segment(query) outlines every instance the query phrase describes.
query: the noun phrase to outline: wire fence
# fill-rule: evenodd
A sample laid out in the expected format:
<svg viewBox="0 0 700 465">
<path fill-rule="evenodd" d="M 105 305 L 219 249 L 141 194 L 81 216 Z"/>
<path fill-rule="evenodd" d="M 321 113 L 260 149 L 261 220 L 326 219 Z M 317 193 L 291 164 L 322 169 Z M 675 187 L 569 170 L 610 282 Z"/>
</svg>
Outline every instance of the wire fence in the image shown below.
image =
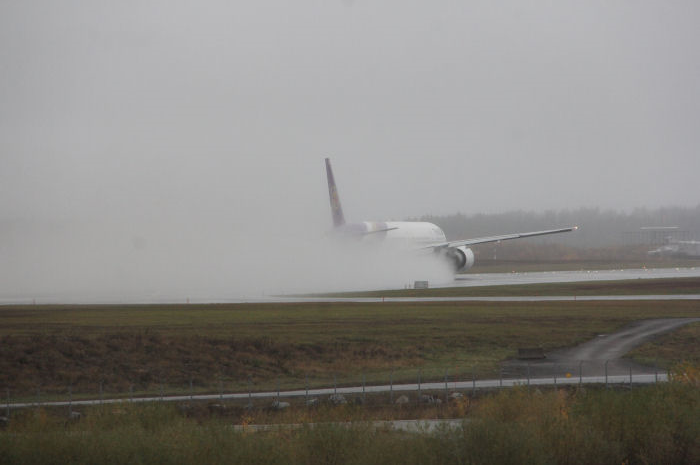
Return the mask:
<svg viewBox="0 0 700 465">
<path fill-rule="evenodd" d="M 161 381 L 158 385 L 141 386 L 129 381 L 127 389 L 112 389 L 102 381 L 98 381 L 96 390 L 77 390 L 70 384 L 63 390 L 43 390 L 38 386 L 34 392 L 14 390 L 9 386 L 5 388 L 5 422 L 14 409 L 38 407 L 66 407 L 70 416 L 75 415 L 73 408 L 78 406 L 125 402 L 155 402 L 180 401 L 233 402 L 248 408 L 259 407 L 282 409 L 294 403 L 311 407 L 321 403 L 342 404 L 350 402 L 364 404 L 371 400 L 374 405 L 436 404 L 475 395 L 479 392 L 517 387 L 570 386 L 594 384 L 610 386 L 628 386 L 664 382 L 672 377 L 666 370 L 657 368 L 644 368 L 623 360 L 616 359 L 607 361 L 573 361 L 562 363 L 544 361 L 518 362 L 506 365 L 497 373 L 482 372 L 476 369 L 454 369 L 439 367 L 392 370 L 380 373 L 362 372 L 353 375 L 325 374 L 308 374 L 292 379 L 278 377 L 271 379 L 257 380 L 250 376 L 240 379 L 217 379 L 196 383 L 192 376 L 184 386 L 167 385 Z"/>
</svg>

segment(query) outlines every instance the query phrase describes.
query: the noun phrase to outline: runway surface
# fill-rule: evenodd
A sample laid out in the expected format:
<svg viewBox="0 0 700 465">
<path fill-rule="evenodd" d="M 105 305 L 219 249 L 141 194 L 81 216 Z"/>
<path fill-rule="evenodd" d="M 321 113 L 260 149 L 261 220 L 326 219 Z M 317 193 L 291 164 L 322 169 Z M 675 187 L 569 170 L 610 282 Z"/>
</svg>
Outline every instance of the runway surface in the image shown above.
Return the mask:
<svg viewBox="0 0 700 465">
<path fill-rule="evenodd" d="M 33 295 L 22 295 L 5 292 L 0 294 L 0 305 L 55 304 L 160 304 L 203 303 L 257 303 L 280 302 L 369 302 L 392 301 L 396 302 L 483 301 L 516 301 L 617 300 L 700 300 L 700 295 L 669 295 L 589 296 L 487 297 L 452 297 L 412 298 L 408 297 L 380 298 L 335 298 L 329 297 L 255 296 L 227 295 L 218 293 L 204 292 L 181 294 L 162 294 L 155 292 L 144 292 L 127 296 L 115 294 L 83 294 L 79 295 L 52 293 Z M 431 288 L 488 286 L 526 284 L 646 279 L 693 277 L 700 277 L 700 267 L 686 268 L 632 269 L 624 270 L 591 270 L 511 273 L 474 273 L 459 275 L 452 281 L 444 283 L 430 283 Z"/>
<path fill-rule="evenodd" d="M 487 273 L 473 273 L 458 275 L 453 282 L 433 285 L 430 287 L 464 287 L 523 284 L 599 281 L 642 279 L 677 278 L 686 277 L 700 277 L 700 267 L 692 267 L 690 268 L 654 268 L 607 270 L 546 271 L 542 272 Z"/>
<path fill-rule="evenodd" d="M 556 301 L 606 301 L 615 300 L 619 301 L 700 300 L 700 294 L 663 294 L 661 295 L 606 295 L 566 296 L 498 296 L 448 297 L 308 297 L 280 296 L 241 298 L 242 297 L 217 299 L 201 298 L 170 299 L 166 298 L 137 298 L 133 299 L 113 298 L 91 298 L 87 297 L 79 299 L 69 298 L 64 299 L 47 297 L 35 299 L 17 298 L 0 298 L 0 306 L 7 305 L 92 305 L 176 304 L 241 303 L 280 303 L 329 302 L 368 303 L 391 302 L 533 302 Z"/>
<path fill-rule="evenodd" d="M 700 300 L 700 294 L 674 294 L 670 295 L 617 295 L 607 296 L 601 295 L 595 296 L 506 296 L 502 297 L 496 296 L 470 297 L 346 297 L 341 298 L 325 297 L 301 297 L 297 298 L 287 297 L 281 297 L 275 300 L 281 302 L 353 302 L 360 303 L 365 302 L 369 303 L 374 302 L 464 302 L 476 301 L 489 302 L 530 302 L 553 301 L 607 301 L 611 300 L 628 301 L 653 300 Z M 268 299 L 263 301 L 272 301 Z"/>
</svg>

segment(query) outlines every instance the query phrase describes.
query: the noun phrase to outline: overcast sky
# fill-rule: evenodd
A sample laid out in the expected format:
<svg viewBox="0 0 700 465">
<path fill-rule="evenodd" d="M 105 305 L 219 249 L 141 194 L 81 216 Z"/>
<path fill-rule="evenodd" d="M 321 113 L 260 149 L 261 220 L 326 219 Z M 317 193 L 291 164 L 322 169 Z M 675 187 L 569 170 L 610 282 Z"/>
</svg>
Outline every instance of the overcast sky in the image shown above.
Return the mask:
<svg viewBox="0 0 700 465">
<path fill-rule="evenodd" d="M 233 2 L 123 1 L 1 1 L 0 6 L 0 218 L 57 216 L 63 218 L 161 212 L 183 216 L 206 213 L 243 218 L 261 210 L 270 215 L 311 215 L 329 223 L 323 157 L 331 156 L 347 218 L 392 219 L 427 214 L 494 212 L 516 209 L 540 210 L 596 206 L 625 210 L 637 206 L 696 205 L 700 200 L 700 4 L 696 1 L 419 1 L 317 0 Z"/>
<path fill-rule="evenodd" d="M 700 3 L 696 1 L 414 1 L 410 0 L 180 1 L 0 1 L 0 295 L 87 295 L 225 296 L 296 289 L 372 287 L 426 279 L 425 266 L 405 264 L 398 258 L 342 256 L 318 240 L 331 225 L 323 158 L 331 158 L 347 220 L 398 219 L 423 215 L 591 207 L 629 209 L 640 206 L 696 206 L 700 199 Z"/>
</svg>

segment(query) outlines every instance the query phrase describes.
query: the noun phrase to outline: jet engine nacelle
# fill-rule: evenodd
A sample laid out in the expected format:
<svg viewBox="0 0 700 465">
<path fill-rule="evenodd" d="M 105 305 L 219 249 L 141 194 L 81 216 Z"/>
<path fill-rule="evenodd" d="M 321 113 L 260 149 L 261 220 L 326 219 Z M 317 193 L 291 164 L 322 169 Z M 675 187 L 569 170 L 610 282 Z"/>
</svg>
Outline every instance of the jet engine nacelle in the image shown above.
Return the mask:
<svg viewBox="0 0 700 465">
<path fill-rule="evenodd" d="M 454 271 L 458 273 L 466 271 L 474 265 L 475 257 L 473 252 L 470 248 L 463 246 L 459 247 L 453 247 L 447 250 L 447 255 L 452 263 Z"/>
</svg>

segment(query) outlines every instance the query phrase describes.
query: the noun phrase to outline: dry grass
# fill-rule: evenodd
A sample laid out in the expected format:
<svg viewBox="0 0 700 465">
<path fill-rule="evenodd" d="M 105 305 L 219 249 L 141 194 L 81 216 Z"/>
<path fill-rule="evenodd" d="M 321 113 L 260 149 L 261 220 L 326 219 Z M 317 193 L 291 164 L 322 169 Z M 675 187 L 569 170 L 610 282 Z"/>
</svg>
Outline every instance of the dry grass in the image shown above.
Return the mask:
<svg viewBox="0 0 700 465">
<path fill-rule="evenodd" d="M 700 323 L 685 326 L 646 343 L 631 352 L 627 355 L 641 363 L 652 364 L 657 364 L 663 368 L 670 368 L 672 361 L 685 361 L 696 365 L 700 363 Z"/>
<path fill-rule="evenodd" d="M 307 375 L 311 385 L 330 385 L 335 374 L 339 384 L 358 382 L 363 372 L 368 383 L 387 381 L 393 370 L 395 382 L 416 380 L 418 368 L 424 368 L 423 380 L 442 379 L 445 369 L 454 374 L 482 376 L 496 372 L 499 362 L 515 354 L 518 347 L 542 346 L 546 349 L 568 346 L 617 329 L 631 321 L 646 318 L 700 316 L 700 309 L 694 301 L 661 301 L 611 302 L 396 303 L 350 304 L 345 303 L 148 306 L 22 307 L 0 308 L 0 388 L 8 386 L 17 397 L 34 395 L 35 391 L 65 393 L 71 384 L 74 392 L 96 394 L 101 380 L 107 393 L 126 392 L 131 384 L 136 391 L 158 392 L 162 387 L 168 392 L 188 391 L 191 378 L 196 390 L 218 391 L 222 381 L 226 390 L 244 390 L 250 376 L 255 389 L 271 389 L 279 381 L 282 388 L 303 387 Z"/>
</svg>

